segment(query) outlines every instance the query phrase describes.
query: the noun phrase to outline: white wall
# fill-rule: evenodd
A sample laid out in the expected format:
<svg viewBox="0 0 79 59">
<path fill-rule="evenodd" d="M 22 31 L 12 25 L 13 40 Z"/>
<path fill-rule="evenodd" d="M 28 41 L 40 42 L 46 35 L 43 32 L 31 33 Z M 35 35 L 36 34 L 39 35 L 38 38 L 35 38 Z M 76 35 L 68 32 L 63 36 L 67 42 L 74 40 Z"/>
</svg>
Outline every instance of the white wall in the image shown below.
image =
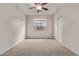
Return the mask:
<svg viewBox="0 0 79 59">
<path fill-rule="evenodd" d="M 24 31 L 25 27 L 24 24 L 24 20 L 25 18 L 23 13 L 21 12 L 19 12 L 21 11 L 17 9 L 15 5 L 16 4 L 0 4 L 0 54 L 4 53 L 4 52 L 10 48 L 18 43 L 24 39 Z"/>
<path fill-rule="evenodd" d="M 27 21 L 27 25 L 26 28 L 27 26 L 26 33 L 26 37 L 29 38 L 53 38 L 54 36 L 54 25 L 53 16 L 51 15 L 36 15 L 38 16 L 34 15 L 30 15 L 29 17 L 28 15 L 28 20 L 25 21 Z M 35 31 L 34 29 L 34 25 L 33 27 L 34 23 L 34 20 L 33 22 L 34 18 L 46 18 L 47 20 L 47 30 L 43 31 Z"/>
<path fill-rule="evenodd" d="M 60 8 L 59 13 L 58 11 L 55 15 L 55 17 L 62 16 L 64 21 L 63 28 L 63 32 L 62 36 L 63 40 L 63 44 L 68 48 L 74 52 L 79 55 L 79 4 L 62 4 L 64 5 Z"/>
</svg>

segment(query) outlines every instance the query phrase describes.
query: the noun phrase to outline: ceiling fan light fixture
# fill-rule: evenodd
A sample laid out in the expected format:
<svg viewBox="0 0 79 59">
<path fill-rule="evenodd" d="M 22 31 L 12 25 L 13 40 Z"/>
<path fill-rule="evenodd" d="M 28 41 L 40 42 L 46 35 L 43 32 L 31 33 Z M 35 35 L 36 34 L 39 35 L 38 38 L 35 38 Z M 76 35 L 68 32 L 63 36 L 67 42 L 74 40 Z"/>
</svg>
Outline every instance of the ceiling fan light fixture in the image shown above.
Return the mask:
<svg viewBox="0 0 79 59">
<path fill-rule="evenodd" d="M 34 3 L 35 5 L 35 7 L 32 7 L 28 9 L 32 9 L 36 8 L 37 12 L 38 13 L 44 10 L 45 11 L 49 10 L 48 9 L 47 7 L 46 9 L 46 5 L 49 3 Z"/>
<path fill-rule="evenodd" d="M 36 8 L 39 10 L 43 9 L 42 8 L 39 4 Z"/>
</svg>

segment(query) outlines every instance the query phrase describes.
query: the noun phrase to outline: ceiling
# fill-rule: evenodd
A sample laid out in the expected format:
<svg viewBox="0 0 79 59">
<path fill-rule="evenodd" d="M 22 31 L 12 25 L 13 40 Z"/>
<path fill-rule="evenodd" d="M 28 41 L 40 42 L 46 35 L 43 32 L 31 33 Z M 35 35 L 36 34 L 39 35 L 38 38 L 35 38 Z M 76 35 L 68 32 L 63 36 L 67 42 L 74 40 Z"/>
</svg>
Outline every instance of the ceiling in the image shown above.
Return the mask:
<svg viewBox="0 0 79 59">
<path fill-rule="evenodd" d="M 18 4 L 17 7 L 18 9 L 19 7 L 19 11 L 20 10 L 26 14 L 27 15 L 52 15 L 60 8 L 61 4 L 57 3 L 49 3 L 47 4 L 48 10 L 49 11 L 45 11 L 37 13 L 36 10 L 37 9 L 29 9 L 29 7 L 33 7 L 36 6 L 32 3 L 26 3 L 22 4 Z"/>
</svg>

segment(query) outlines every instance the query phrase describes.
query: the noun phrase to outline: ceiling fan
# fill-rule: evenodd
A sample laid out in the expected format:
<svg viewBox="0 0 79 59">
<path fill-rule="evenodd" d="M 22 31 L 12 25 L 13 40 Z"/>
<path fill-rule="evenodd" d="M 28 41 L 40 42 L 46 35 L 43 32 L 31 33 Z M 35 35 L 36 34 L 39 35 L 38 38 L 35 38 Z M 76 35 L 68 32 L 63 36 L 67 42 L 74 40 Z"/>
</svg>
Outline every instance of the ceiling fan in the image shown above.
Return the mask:
<svg viewBox="0 0 79 59">
<path fill-rule="evenodd" d="M 49 9 L 44 6 L 48 4 L 49 3 L 34 3 L 35 5 L 35 7 L 31 7 L 28 9 L 32 9 L 36 8 L 37 9 L 37 13 L 38 13 L 44 10 L 47 11 Z"/>
</svg>

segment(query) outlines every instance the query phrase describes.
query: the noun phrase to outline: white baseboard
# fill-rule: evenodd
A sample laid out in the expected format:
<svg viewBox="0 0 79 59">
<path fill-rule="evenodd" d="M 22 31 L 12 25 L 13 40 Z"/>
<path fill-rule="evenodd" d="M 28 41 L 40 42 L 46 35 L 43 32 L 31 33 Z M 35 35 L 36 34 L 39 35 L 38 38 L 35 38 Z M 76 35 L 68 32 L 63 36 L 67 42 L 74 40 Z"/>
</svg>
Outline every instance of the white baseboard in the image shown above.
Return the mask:
<svg viewBox="0 0 79 59">
<path fill-rule="evenodd" d="M 25 39 L 21 40 L 20 40 L 11 46 L 5 50 L 0 54 L 1 55 L 10 49 L 14 47 L 24 40 Z"/>
<path fill-rule="evenodd" d="M 63 46 L 75 53 L 75 54 L 79 56 L 79 53 L 70 48 L 65 45 L 63 45 L 65 44 L 60 42 Z"/>
</svg>

